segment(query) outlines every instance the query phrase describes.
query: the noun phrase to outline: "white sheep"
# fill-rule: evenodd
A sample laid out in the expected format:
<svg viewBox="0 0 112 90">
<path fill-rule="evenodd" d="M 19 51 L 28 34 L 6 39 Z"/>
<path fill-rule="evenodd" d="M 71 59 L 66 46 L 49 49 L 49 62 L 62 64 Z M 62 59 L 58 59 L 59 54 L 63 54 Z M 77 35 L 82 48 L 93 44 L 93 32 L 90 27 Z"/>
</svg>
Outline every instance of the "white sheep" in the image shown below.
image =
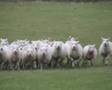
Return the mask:
<svg viewBox="0 0 112 90">
<path fill-rule="evenodd" d="M 102 42 L 99 48 L 99 53 L 100 55 L 103 59 L 103 64 L 108 64 L 108 59 L 109 61 L 110 56 L 112 56 L 112 42 L 110 41 L 108 41 L 110 40 L 106 38 L 102 38 Z"/>
<path fill-rule="evenodd" d="M 43 69 L 45 65 L 47 68 L 50 63 L 52 59 L 52 56 L 53 52 L 51 46 L 48 44 L 44 44 L 40 46 L 37 52 L 38 52 L 37 56 L 38 54 L 37 58 L 38 56 L 38 67 L 41 69 Z"/>
<path fill-rule="evenodd" d="M 52 60 L 52 66 L 55 67 L 61 67 L 63 63 L 63 62 L 65 59 L 67 54 L 66 49 L 64 42 L 60 41 L 53 41 L 51 46 L 52 46 L 53 53 Z"/>
<path fill-rule="evenodd" d="M 94 45 L 93 45 L 86 45 L 83 50 L 83 59 L 84 59 L 83 63 L 87 62 L 85 63 L 87 63 L 89 60 L 91 64 L 93 67 L 97 54 L 97 50 L 94 43 Z"/>
<path fill-rule="evenodd" d="M 80 41 L 76 41 L 72 39 L 73 40 L 69 40 L 65 42 L 65 44 L 67 52 L 68 64 L 71 63 L 72 65 L 73 68 L 75 65 L 79 66 L 80 62 L 80 61 L 82 57 L 83 48 L 79 42 Z"/>
</svg>

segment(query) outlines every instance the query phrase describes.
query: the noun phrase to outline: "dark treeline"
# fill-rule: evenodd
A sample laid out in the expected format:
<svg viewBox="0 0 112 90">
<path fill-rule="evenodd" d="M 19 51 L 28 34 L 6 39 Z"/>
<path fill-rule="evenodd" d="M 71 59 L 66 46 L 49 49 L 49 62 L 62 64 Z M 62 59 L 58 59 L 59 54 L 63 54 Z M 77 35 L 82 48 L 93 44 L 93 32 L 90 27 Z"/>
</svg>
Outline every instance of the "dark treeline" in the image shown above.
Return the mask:
<svg viewBox="0 0 112 90">
<path fill-rule="evenodd" d="M 112 1 L 112 0 L 0 0 L 0 2 L 17 2 L 22 1 L 20 2 L 33 1 L 52 1 L 65 2 L 92 2 L 105 1 Z"/>
</svg>

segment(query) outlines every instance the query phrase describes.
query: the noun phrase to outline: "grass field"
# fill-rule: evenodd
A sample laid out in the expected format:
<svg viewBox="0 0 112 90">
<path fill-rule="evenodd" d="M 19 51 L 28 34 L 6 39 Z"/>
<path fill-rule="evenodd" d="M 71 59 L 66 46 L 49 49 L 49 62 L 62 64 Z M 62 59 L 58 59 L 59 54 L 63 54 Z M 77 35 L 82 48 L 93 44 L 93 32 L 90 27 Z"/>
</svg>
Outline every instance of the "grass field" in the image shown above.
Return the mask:
<svg viewBox="0 0 112 90">
<path fill-rule="evenodd" d="M 57 40 L 61 40 L 65 41 L 69 35 L 71 35 L 75 37 L 78 37 L 79 40 L 83 46 L 89 43 L 96 43 L 96 44 L 98 48 L 101 41 L 101 36 L 108 37 L 112 38 L 112 2 L 104 3 L 77 3 L 79 4 L 73 3 L 68 3 L 40 2 L 34 3 L 28 2 L 30 3 L 0 3 L 0 37 L 7 36 L 11 42 L 12 41 L 18 39 L 32 39 L 30 40 L 44 39 L 48 37 L 50 37 Z M 50 70 L 46 70 L 40 71 L 42 70 L 28 71 L 0 71 L 0 90 L 54 90 L 112 90 L 112 66 L 102 66 L 101 63 L 101 59 L 97 58 L 97 65 L 93 67 L 74 69 Z"/>
</svg>

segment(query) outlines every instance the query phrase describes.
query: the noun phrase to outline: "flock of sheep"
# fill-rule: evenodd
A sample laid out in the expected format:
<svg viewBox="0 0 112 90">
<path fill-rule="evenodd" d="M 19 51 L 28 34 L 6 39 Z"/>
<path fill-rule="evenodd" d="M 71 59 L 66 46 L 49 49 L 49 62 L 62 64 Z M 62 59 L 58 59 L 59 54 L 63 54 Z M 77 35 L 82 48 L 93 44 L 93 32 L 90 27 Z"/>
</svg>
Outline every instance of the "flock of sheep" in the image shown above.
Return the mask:
<svg viewBox="0 0 112 90">
<path fill-rule="evenodd" d="M 97 57 L 97 50 L 95 46 L 95 44 L 91 45 L 90 44 L 83 47 L 82 46 L 79 41 L 75 39 L 76 38 L 70 36 L 67 41 L 63 42 L 64 41 L 47 40 L 49 39 L 43 40 L 32 41 L 28 40 L 20 40 L 14 41 L 10 43 L 9 42 L 7 38 L 1 39 L 0 40 L 0 69 L 3 70 L 10 70 L 27 69 L 33 69 L 54 68 L 63 67 L 64 65 L 68 65 L 72 67 L 78 67 L 82 65 L 85 65 L 89 63 L 90 65 L 94 65 L 96 57 Z M 108 64 L 107 60 L 112 54 L 112 42 L 109 41 L 109 39 L 103 38 L 102 37 L 102 42 L 99 48 L 99 53 L 100 55 L 103 59 L 103 64 Z"/>
</svg>

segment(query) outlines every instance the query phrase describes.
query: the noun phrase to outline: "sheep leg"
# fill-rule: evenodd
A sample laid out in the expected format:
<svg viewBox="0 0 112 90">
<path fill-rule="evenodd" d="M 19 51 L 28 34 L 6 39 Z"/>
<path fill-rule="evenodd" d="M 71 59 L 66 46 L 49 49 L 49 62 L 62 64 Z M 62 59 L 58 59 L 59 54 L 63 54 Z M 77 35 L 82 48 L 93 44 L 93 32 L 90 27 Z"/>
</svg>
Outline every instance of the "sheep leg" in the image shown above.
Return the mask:
<svg viewBox="0 0 112 90">
<path fill-rule="evenodd" d="M 5 70 L 4 69 L 5 62 L 2 62 L 1 65 L 1 70 Z"/>
<path fill-rule="evenodd" d="M 67 57 L 67 65 L 70 65 L 71 63 L 71 59 Z"/>
<path fill-rule="evenodd" d="M 82 63 L 82 64 L 84 67 L 87 66 L 88 62 L 87 58 L 86 60 L 85 58 Z"/>
<path fill-rule="evenodd" d="M 35 63 L 37 63 L 35 59 L 33 62 L 33 68 L 36 69 L 37 68 L 37 64 Z"/>
<path fill-rule="evenodd" d="M 51 68 L 54 68 L 55 66 L 55 62 L 53 58 L 50 63 L 51 64 Z"/>
<path fill-rule="evenodd" d="M 103 63 L 105 66 L 105 57 L 103 57 Z"/>
<path fill-rule="evenodd" d="M 105 65 L 108 65 L 109 63 L 109 57 L 110 59 L 111 55 L 109 55 L 105 58 L 106 62 L 105 60 Z"/>
<path fill-rule="evenodd" d="M 94 62 L 93 59 L 91 60 L 90 61 L 91 66 L 95 65 L 92 63 Z"/>
<path fill-rule="evenodd" d="M 75 61 L 71 61 L 73 62 L 71 63 L 73 68 L 75 67 Z"/>
<path fill-rule="evenodd" d="M 14 66 L 12 61 L 9 61 L 9 70 L 14 70 Z"/>
<path fill-rule="evenodd" d="M 40 69 L 43 70 L 43 65 L 44 64 L 40 63 Z"/>
<path fill-rule="evenodd" d="M 79 60 L 81 59 L 77 60 L 77 67 L 80 67 L 80 61 L 82 60 Z"/>
<path fill-rule="evenodd" d="M 17 61 L 16 68 L 18 70 L 20 70 L 20 63 L 21 62 Z"/>
<path fill-rule="evenodd" d="M 38 68 L 42 70 L 43 68 L 43 62 L 42 61 L 38 61 Z"/>
</svg>

